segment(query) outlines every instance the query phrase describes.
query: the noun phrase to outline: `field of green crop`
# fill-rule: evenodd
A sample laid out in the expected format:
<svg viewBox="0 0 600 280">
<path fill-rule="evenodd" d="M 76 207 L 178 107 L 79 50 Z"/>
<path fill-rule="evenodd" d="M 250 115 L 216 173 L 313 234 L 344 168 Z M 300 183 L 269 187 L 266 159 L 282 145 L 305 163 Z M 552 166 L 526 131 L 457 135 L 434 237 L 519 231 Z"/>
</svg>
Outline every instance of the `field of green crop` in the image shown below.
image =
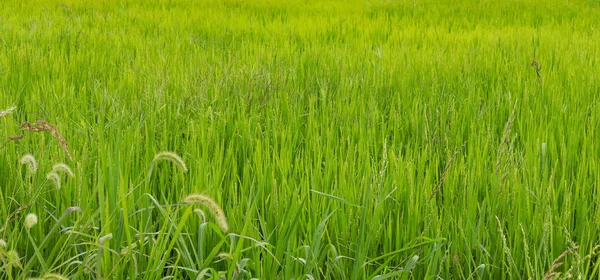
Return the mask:
<svg viewBox="0 0 600 280">
<path fill-rule="evenodd" d="M 0 8 L 0 279 L 563 279 L 594 279 L 600 276 L 600 2 L 596 0 L 510 0 L 506 1 L 362 0 L 358 1 L 196 0 L 2 0 Z"/>
</svg>

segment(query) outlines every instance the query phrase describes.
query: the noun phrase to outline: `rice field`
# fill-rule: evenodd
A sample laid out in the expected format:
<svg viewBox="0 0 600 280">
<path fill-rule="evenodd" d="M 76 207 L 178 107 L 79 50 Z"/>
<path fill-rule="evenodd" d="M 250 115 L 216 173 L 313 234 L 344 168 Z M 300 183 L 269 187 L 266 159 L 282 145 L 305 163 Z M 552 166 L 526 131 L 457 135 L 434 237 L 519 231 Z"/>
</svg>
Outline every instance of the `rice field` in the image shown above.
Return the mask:
<svg viewBox="0 0 600 280">
<path fill-rule="evenodd" d="M 102 0 L 2 0 L 0 8 L 0 279 L 567 279 L 595 279 L 600 277 L 600 1 L 593 0 L 510 0 L 506 1 L 272 0 Z"/>
</svg>

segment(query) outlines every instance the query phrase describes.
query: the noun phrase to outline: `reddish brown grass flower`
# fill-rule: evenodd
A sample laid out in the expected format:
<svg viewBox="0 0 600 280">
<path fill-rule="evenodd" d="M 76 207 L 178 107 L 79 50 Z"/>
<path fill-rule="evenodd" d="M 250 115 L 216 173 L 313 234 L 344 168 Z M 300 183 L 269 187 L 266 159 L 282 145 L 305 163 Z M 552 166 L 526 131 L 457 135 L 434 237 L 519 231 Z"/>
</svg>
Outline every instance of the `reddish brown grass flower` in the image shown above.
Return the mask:
<svg viewBox="0 0 600 280">
<path fill-rule="evenodd" d="M 67 142 L 64 137 L 60 134 L 55 126 L 43 120 L 37 120 L 33 125 L 26 121 L 21 125 L 21 129 L 25 131 L 35 132 L 39 132 L 48 131 L 50 132 L 52 136 L 56 138 L 59 144 L 63 149 L 70 160 L 73 160 L 71 155 L 69 151 Z"/>
</svg>

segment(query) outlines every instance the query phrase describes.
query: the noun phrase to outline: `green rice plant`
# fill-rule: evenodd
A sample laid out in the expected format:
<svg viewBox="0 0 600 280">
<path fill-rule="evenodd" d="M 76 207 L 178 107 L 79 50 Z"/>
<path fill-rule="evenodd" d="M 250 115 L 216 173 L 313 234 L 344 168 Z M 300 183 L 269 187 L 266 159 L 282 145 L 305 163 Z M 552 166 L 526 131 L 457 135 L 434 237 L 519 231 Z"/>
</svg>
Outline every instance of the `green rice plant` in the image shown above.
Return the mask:
<svg viewBox="0 0 600 280">
<path fill-rule="evenodd" d="M 516 0 L 502 1 L 387 1 L 383 0 L 315 1 L 162 0 L 150 1 L 30 1 L 4 0 L 0 6 L 0 238 L 0 279 L 25 279 L 58 273 L 70 279 L 391 279 L 548 279 L 568 278 L 595 279 L 600 276 L 598 219 L 600 88 L 600 7 L 597 1 L 581 0 L 559 1 Z M 27 229 L 24 224 L 28 213 L 36 213 L 39 223 Z"/>
</svg>

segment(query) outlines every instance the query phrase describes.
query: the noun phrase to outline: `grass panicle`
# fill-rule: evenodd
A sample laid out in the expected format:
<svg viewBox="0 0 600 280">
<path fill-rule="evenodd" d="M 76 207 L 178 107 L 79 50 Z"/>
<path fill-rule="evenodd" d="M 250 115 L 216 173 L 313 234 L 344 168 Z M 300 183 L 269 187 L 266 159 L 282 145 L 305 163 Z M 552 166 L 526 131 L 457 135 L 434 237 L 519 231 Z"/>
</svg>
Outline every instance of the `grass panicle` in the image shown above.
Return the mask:
<svg viewBox="0 0 600 280">
<path fill-rule="evenodd" d="M 52 168 L 52 172 L 58 173 L 61 172 L 66 174 L 70 177 L 74 177 L 74 174 L 70 167 L 64 163 L 55 163 Z"/>
<path fill-rule="evenodd" d="M 38 164 L 34 156 L 30 154 L 26 154 L 22 156 L 20 160 L 20 164 L 25 165 L 27 166 L 30 176 L 36 174 L 38 169 Z"/>
<path fill-rule="evenodd" d="M 3 118 L 9 114 L 16 110 L 16 106 L 11 106 L 13 107 L 10 107 L 4 110 L 0 111 L 0 118 Z"/>
<path fill-rule="evenodd" d="M 203 210 L 199 209 L 194 209 L 194 211 L 193 212 L 197 214 L 201 220 L 203 222 L 201 223 L 206 223 L 206 216 Z"/>
<path fill-rule="evenodd" d="M 38 223 L 38 218 L 36 214 L 34 213 L 28 213 L 30 214 L 26 215 L 24 225 L 26 229 L 30 229 Z"/>
<path fill-rule="evenodd" d="M 19 254 L 16 250 L 12 249 L 14 250 L 9 250 L 7 253 L 7 261 L 9 265 L 16 267 L 21 267 L 21 259 Z"/>
<path fill-rule="evenodd" d="M 187 165 L 185 163 L 181 157 L 177 154 L 172 152 L 164 151 L 156 154 L 152 160 L 150 168 L 148 172 L 148 179 L 150 179 L 152 173 L 155 165 L 159 162 L 162 161 L 169 161 L 171 162 L 185 173 L 188 171 Z"/>
<path fill-rule="evenodd" d="M 55 185 L 56 189 L 60 190 L 62 187 L 61 180 L 62 182 L 60 175 L 57 173 L 53 171 L 52 171 L 48 173 L 47 172 L 46 179 L 49 180 Z"/>
<path fill-rule="evenodd" d="M 205 205 L 210 212 L 214 217 L 219 228 L 225 233 L 229 232 L 229 227 L 227 219 L 222 209 L 219 204 L 210 197 L 205 195 L 199 194 L 191 194 L 184 199 L 184 203 L 191 204 L 200 204 Z"/>
<path fill-rule="evenodd" d="M 69 280 L 68 278 L 60 274 L 54 273 L 47 273 L 46 275 L 45 273 L 43 277 L 42 275 L 42 279 L 47 280 Z"/>
<path fill-rule="evenodd" d="M 25 131 L 34 132 L 38 132 L 49 131 L 51 135 L 57 139 L 58 143 L 63 149 L 68 158 L 72 161 L 73 159 L 69 150 L 67 141 L 58 131 L 56 126 L 47 122 L 43 120 L 39 120 L 32 124 L 26 121 L 21 126 L 21 130 Z"/>
</svg>

